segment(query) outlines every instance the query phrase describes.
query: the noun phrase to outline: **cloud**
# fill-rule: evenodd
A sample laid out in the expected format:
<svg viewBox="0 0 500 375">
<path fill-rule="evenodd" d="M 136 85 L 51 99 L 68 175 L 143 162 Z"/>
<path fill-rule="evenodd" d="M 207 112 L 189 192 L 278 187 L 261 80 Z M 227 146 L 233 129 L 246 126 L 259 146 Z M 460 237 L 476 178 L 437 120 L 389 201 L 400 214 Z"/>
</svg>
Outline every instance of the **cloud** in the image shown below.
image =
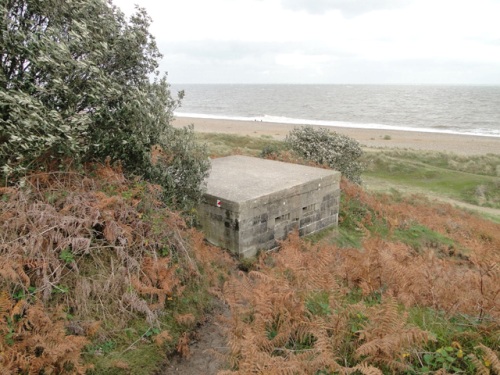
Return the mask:
<svg viewBox="0 0 500 375">
<path fill-rule="evenodd" d="M 464 83 L 491 84 L 500 81 L 500 72 L 498 64 L 478 61 L 464 61 L 459 59 L 411 58 L 397 60 L 375 60 L 353 55 L 339 53 L 317 54 L 313 48 L 287 52 L 287 48 L 268 43 L 261 51 L 258 45 L 250 43 L 239 45 L 235 50 L 231 51 L 232 42 L 215 48 L 215 41 L 205 43 L 204 50 L 210 50 L 214 53 L 210 56 L 196 48 L 194 43 L 190 48 L 178 48 L 176 52 L 166 53 L 160 68 L 169 71 L 169 82 L 176 83 L 297 83 L 384 84 L 412 83 L 417 84 L 457 84 Z"/>
<path fill-rule="evenodd" d="M 411 3 L 411 0 L 313 0 L 282 0 L 282 5 L 286 8 L 293 10 L 304 11 L 314 14 L 323 14 L 327 12 L 336 10 L 348 17 L 355 17 L 372 11 L 394 9 L 401 8 Z"/>
<path fill-rule="evenodd" d="M 307 42 L 270 42 L 205 40 L 176 42 L 160 42 L 159 47 L 165 56 L 159 69 L 169 72 L 169 81 L 179 83 L 329 83 L 399 83 L 403 82 L 426 83 L 450 83 L 471 82 L 488 83 L 487 77 L 491 76 L 492 82 L 498 82 L 499 74 L 493 68 L 500 60 L 494 60 L 493 47 L 483 52 L 470 44 L 463 52 L 458 45 L 456 53 L 446 50 L 447 54 L 427 51 L 428 46 L 408 48 L 404 43 L 392 50 L 391 44 L 373 42 L 372 47 L 363 49 L 363 54 L 356 50 L 349 51 L 340 46 L 329 46 Z M 488 55 L 491 59 L 485 60 L 480 59 L 481 55 Z M 469 51 L 475 51 L 469 57 L 465 55 Z"/>
<path fill-rule="evenodd" d="M 243 41 L 199 40 L 200 41 L 166 42 L 160 42 L 159 47 L 164 56 L 160 66 L 160 70 L 169 70 L 169 81 L 173 82 L 188 83 L 204 82 L 208 83 L 225 82 L 229 83 L 236 82 L 263 82 L 267 76 L 275 76 L 274 65 L 274 57 L 276 53 L 285 53 L 289 46 L 285 43 L 281 44 Z M 280 79 L 286 79 L 283 75 Z"/>
<path fill-rule="evenodd" d="M 202 0 L 185 0 L 173 3 L 154 0 L 142 0 L 141 4 L 154 19 L 151 30 L 164 57 L 160 69 L 169 72 L 169 81 L 180 83 L 409 83 L 499 83 L 500 61 L 500 30 L 497 18 L 500 11 L 500 0 L 478 0 L 471 2 L 447 0 L 214 0 L 209 2 Z M 128 10 L 135 0 L 112 0 Z"/>
<path fill-rule="evenodd" d="M 278 44 L 270 42 L 265 43 L 261 42 L 245 41 L 229 40 L 225 41 L 208 39 L 209 40 L 200 40 L 176 42 L 160 42 L 159 47 L 163 54 L 167 57 L 172 54 L 179 55 L 183 55 L 190 59 L 200 61 L 236 61 L 251 57 L 259 57 L 281 51 L 286 51 L 288 47 L 287 43 Z"/>
</svg>

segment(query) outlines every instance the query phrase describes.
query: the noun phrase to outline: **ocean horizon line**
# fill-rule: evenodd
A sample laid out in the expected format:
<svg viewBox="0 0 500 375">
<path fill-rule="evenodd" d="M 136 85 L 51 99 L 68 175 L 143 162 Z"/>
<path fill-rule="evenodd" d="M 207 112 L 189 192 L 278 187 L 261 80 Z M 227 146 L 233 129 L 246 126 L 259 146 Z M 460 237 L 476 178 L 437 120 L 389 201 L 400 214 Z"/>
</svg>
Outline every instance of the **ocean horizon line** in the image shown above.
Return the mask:
<svg viewBox="0 0 500 375">
<path fill-rule="evenodd" d="M 463 135 L 489 137 L 496 138 L 500 138 L 500 130 L 488 129 L 483 129 L 471 131 L 461 131 L 450 129 L 440 129 L 429 127 L 419 127 L 403 126 L 374 123 L 361 123 L 345 121 L 334 121 L 292 118 L 281 116 L 273 116 L 269 115 L 257 116 L 236 116 L 212 114 L 206 114 L 182 112 L 174 111 L 174 116 L 178 117 L 220 120 L 240 121 L 249 122 L 278 123 L 288 125 L 302 125 L 323 126 L 335 128 L 346 128 L 361 129 L 386 130 L 416 132 L 443 134 Z"/>
<path fill-rule="evenodd" d="M 222 82 L 218 83 L 169 83 L 170 87 L 176 89 L 180 88 L 184 85 L 189 86 L 223 86 L 221 85 L 230 86 L 282 86 L 294 86 L 292 85 L 301 86 L 439 86 L 458 87 L 462 86 L 473 87 L 500 87 L 500 83 L 284 83 L 286 82 L 278 83 L 257 83 L 253 82 L 241 83 Z"/>
</svg>

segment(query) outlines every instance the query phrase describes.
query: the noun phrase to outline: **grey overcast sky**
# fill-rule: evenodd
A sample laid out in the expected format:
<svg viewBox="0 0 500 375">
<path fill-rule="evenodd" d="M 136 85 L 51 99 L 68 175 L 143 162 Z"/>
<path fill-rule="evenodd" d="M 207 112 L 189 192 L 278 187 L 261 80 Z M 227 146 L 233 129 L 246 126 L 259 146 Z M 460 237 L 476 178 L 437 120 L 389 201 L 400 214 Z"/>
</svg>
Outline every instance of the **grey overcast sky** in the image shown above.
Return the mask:
<svg viewBox="0 0 500 375">
<path fill-rule="evenodd" d="M 500 84 L 500 0 L 112 0 L 129 16 L 136 4 L 146 9 L 153 20 L 151 30 L 164 57 L 160 66 L 160 71 L 168 71 L 169 83 L 305 83 L 398 84 Z"/>
</svg>

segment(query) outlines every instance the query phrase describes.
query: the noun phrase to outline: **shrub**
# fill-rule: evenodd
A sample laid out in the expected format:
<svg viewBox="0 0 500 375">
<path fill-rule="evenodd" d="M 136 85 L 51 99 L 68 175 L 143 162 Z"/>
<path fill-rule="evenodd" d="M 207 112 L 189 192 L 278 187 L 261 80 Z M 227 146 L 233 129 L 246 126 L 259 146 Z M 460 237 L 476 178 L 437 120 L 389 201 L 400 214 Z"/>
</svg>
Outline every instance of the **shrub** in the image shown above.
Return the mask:
<svg viewBox="0 0 500 375">
<path fill-rule="evenodd" d="M 326 165 L 341 172 L 343 176 L 356 183 L 361 183 L 362 164 L 358 160 L 361 156 L 363 152 L 358 142 L 350 137 L 322 128 L 314 128 L 310 126 L 293 129 L 286 137 L 286 143 L 290 149 L 302 157 L 313 161 L 320 164 Z"/>
<path fill-rule="evenodd" d="M 201 199 L 204 189 L 203 181 L 208 176 L 208 172 L 210 168 L 210 161 L 207 155 L 206 147 L 197 142 L 193 127 L 189 127 L 180 129 L 169 127 L 160 138 L 159 144 L 162 150 L 161 155 L 158 159 L 158 163 L 152 165 L 148 171 L 147 176 L 153 181 L 159 181 L 163 188 L 163 201 L 173 207 L 187 211 L 193 208 L 195 203 Z"/>
<path fill-rule="evenodd" d="M 196 148 L 196 162 L 191 156 L 188 164 L 194 166 L 193 175 L 187 170 L 183 171 L 183 182 L 179 183 L 179 169 L 186 164 L 178 159 L 177 154 L 186 155 L 184 151 L 194 149 L 190 130 L 174 131 L 170 125 L 174 109 L 179 105 L 182 94 L 177 98 L 172 97 L 165 76 L 159 78 L 158 61 L 161 57 L 153 37 L 149 32 L 150 19 L 144 10 L 139 8 L 129 20 L 115 7 L 105 0 L 40 1 L 22 0 L 5 0 L 0 7 L 2 21 L 0 25 L 0 176 L 11 184 L 27 172 L 51 166 L 62 166 L 69 157 L 77 164 L 91 160 L 103 161 L 108 158 L 111 162 L 120 161 L 127 173 L 143 176 L 160 184 L 167 190 L 167 196 L 178 195 L 174 201 L 187 202 L 200 194 L 186 194 L 185 186 L 188 180 L 193 192 L 197 192 L 208 168 L 207 158 L 200 148 Z M 167 166 L 151 165 L 151 148 L 157 146 L 174 157 L 166 160 Z M 164 168 L 159 174 L 157 168 Z"/>
<path fill-rule="evenodd" d="M 279 155 L 281 151 L 279 147 L 278 146 L 274 144 L 269 144 L 271 145 L 266 145 L 261 151 L 260 155 L 258 155 L 262 158 L 268 158 L 273 156 L 277 156 Z"/>
</svg>

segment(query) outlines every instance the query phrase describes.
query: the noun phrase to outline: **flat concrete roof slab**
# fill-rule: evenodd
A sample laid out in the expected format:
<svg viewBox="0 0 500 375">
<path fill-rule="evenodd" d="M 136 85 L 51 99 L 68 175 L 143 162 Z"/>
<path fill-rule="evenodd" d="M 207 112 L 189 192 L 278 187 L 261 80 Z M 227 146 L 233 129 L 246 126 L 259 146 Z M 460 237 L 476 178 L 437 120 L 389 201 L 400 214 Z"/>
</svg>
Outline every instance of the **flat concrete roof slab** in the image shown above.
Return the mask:
<svg viewBox="0 0 500 375">
<path fill-rule="evenodd" d="M 211 160 L 212 168 L 209 176 L 207 180 L 207 194 L 229 200 L 235 202 L 243 202 L 261 197 L 304 184 L 311 181 L 318 180 L 340 174 L 336 171 L 276 161 L 244 156 L 235 155 Z"/>
</svg>

